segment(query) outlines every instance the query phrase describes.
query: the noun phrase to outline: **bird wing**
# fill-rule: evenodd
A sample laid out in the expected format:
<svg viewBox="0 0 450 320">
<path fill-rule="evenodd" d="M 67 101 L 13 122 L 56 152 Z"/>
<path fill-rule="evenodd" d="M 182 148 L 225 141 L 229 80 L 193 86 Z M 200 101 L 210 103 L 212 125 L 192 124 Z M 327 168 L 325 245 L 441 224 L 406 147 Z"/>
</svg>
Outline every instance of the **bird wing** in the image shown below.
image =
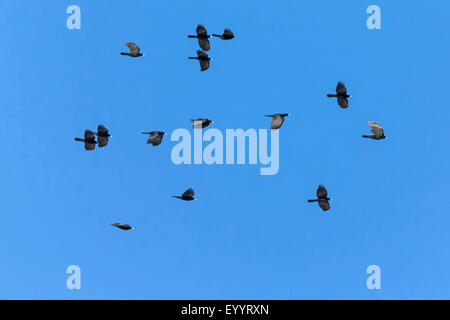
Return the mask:
<svg viewBox="0 0 450 320">
<path fill-rule="evenodd" d="M 147 144 L 152 144 L 153 146 L 157 146 L 161 144 L 162 143 L 163 135 L 162 135 L 158 132 L 153 132 L 149 137 Z"/>
<path fill-rule="evenodd" d="M 205 71 L 209 69 L 210 65 L 210 61 L 208 60 L 200 60 L 201 71 Z"/>
<path fill-rule="evenodd" d="M 103 125 L 99 125 L 98 128 L 98 133 L 108 134 L 109 132 Z"/>
<path fill-rule="evenodd" d="M 329 201 L 325 200 L 320 200 L 318 203 L 320 207 L 323 211 L 327 211 L 331 208 L 330 207 Z"/>
<path fill-rule="evenodd" d="M 197 50 L 197 54 L 199 58 L 207 58 L 209 57 L 208 54 L 200 50 Z"/>
<path fill-rule="evenodd" d="M 339 106 L 344 109 L 348 108 L 349 104 L 348 100 L 347 98 L 339 97 L 337 98 Z"/>
<path fill-rule="evenodd" d="M 339 82 L 337 86 L 336 91 L 339 94 L 345 95 L 347 94 L 347 90 L 343 82 Z"/>
<path fill-rule="evenodd" d="M 191 188 L 188 189 L 188 190 L 184 192 L 182 196 L 187 198 L 191 198 L 194 197 L 195 193 L 193 189 Z"/>
<path fill-rule="evenodd" d="M 224 33 L 223 34 L 224 37 L 234 37 L 234 36 L 233 32 L 229 29 L 225 29 Z"/>
<path fill-rule="evenodd" d="M 134 43 L 130 42 L 126 42 L 125 45 L 129 48 L 131 53 L 136 54 L 140 52 L 140 48 Z"/>
<path fill-rule="evenodd" d="M 208 39 L 207 38 L 203 39 L 201 39 L 199 38 L 198 40 L 200 48 L 203 50 L 208 51 L 210 50 L 210 43 Z"/>
<path fill-rule="evenodd" d="M 371 128 L 372 133 L 376 136 L 379 137 L 384 135 L 384 131 L 382 127 L 377 123 L 372 121 L 370 121 L 369 124 Z"/>
<path fill-rule="evenodd" d="M 89 130 L 85 130 L 84 138 L 87 140 L 92 139 L 96 138 L 95 137 L 94 133 L 93 132 Z"/>
<path fill-rule="evenodd" d="M 108 137 L 104 137 L 100 136 L 98 138 L 98 143 L 99 147 L 105 147 L 108 143 L 109 140 Z"/>
<path fill-rule="evenodd" d="M 323 198 L 327 198 L 328 195 L 327 190 L 323 185 L 320 185 L 318 188 L 317 192 L 317 196 L 319 199 Z"/>
<path fill-rule="evenodd" d="M 200 128 L 198 129 L 202 128 L 203 124 L 205 121 L 205 119 L 194 119 L 196 120 L 191 120 L 192 124 L 193 122 L 193 127 L 196 128 Z"/>
<path fill-rule="evenodd" d="M 85 150 L 87 151 L 91 151 L 95 149 L 95 144 L 91 143 L 85 143 Z"/>
<path fill-rule="evenodd" d="M 275 130 L 280 128 L 284 122 L 284 118 L 283 117 L 279 115 L 275 115 L 272 120 L 271 127 L 272 130 Z"/>
<path fill-rule="evenodd" d="M 205 36 L 207 35 L 207 31 L 205 27 L 202 25 L 198 25 L 196 29 L 197 36 Z"/>
</svg>

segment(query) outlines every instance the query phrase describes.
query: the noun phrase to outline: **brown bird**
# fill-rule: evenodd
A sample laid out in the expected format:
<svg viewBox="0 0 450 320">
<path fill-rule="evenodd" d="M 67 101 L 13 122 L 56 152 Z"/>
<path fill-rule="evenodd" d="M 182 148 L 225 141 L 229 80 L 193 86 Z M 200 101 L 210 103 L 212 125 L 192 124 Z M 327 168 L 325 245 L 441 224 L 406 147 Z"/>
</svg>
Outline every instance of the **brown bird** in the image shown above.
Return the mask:
<svg viewBox="0 0 450 320">
<path fill-rule="evenodd" d="M 230 29 L 225 29 L 223 34 L 222 35 L 214 34 L 211 36 L 218 37 L 223 40 L 230 40 L 234 38 L 235 38 L 235 37 L 233 33 Z"/>
<path fill-rule="evenodd" d="M 115 223 L 116 224 L 112 224 L 112 226 L 116 227 L 122 230 L 125 230 L 126 231 L 134 229 L 134 227 L 131 227 L 131 226 L 127 224 Z"/>
<path fill-rule="evenodd" d="M 99 147 L 104 147 L 108 144 L 110 136 L 111 137 L 112 137 L 109 133 L 109 131 L 103 125 L 99 125 L 96 133 L 94 133 L 98 138 L 98 143 Z"/>
<path fill-rule="evenodd" d="M 198 129 L 202 129 L 207 127 L 214 122 L 208 119 L 202 118 L 198 119 L 194 119 L 190 121 L 193 123 L 193 128 Z"/>
<path fill-rule="evenodd" d="M 330 98 L 332 97 L 336 97 L 337 99 L 337 101 L 340 107 L 344 109 L 348 108 L 349 104 L 348 99 L 352 96 L 347 94 L 347 90 L 343 82 L 339 82 L 336 88 L 336 94 L 329 94 L 326 96 Z"/>
<path fill-rule="evenodd" d="M 286 114 L 282 114 L 264 115 L 267 117 L 272 117 L 271 128 L 271 130 L 276 130 L 280 128 L 283 124 L 286 116 L 290 116 L 290 114 L 284 113 Z"/>
<path fill-rule="evenodd" d="M 318 203 L 320 207 L 323 211 L 328 211 L 330 208 L 329 200 L 330 202 L 332 199 L 328 197 L 328 193 L 326 188 L 322 185 L 319 185 L 318 189 L 317 190 L 317 199 L 309 200 L 308 201 L 309 203 L 318 202 Z"/>
<path fill-rule="evenodd" d="M 189 59 L 194 59 L 199 61 L 201 67 L 201 71 L 205 71 L 209 69 L 210 65 L 210 61 L 213 60 L 206 53 L 200 50 L 197 50 L 197 57 L 189 57 Z"/>
<path fill-rule="evenodd" d="M 373 135 L 364 135 L 361 137 L 366 138 L 370 138 L 376 140 L 380 140 L 387 139 L 387 137 L 385 136 L 383 128 L 377 123 L 372 121 L 370 121 L 369 124 L 371 128 Z"/>
<path fill-rule="evenodd" d="M 157 131 L 153 131 L 151 132 L 144 132 L 141 134 L 149 134 L 149 138 L 148 139 L 147 144 L 152 144 L 153 146 L 157 146 L 161 144 L 164 136 L 166 133 L 165 132 Z"/>
<path fill-rule="evenodd" d="M 125 44 L 130 50 L 130 52 L 121 52 L 121 55 L 125 55 L 136 58 L 139 57 L 143 56 L 145 55 L 140 52 L 142 50 L 134 43 L 130 42 L 126 42 Z"/>
<path fill-rule="evenodd" d="M 205 51 L 209 51 L 210 49 L 210 45 L 209 38 L 212 36 L 208 35 L 206 28 L 202 25 L 198 25 L 196 29 L 196 34 L 198 35 L 188 35 L 188 38 L 197 38 L 200 48 Z"/>
<path fill-rule="evenodd" d="M 190 188 L 185 192 L 184 192 L 182 196 L 171 196 L 174 198 L 180 199 L 186 201 L 191 201 L 196 200 L 198 199 L 194 198 L 195 194 L 194 190 L 191 188 Z"/>
<path fill-rule="evenodd" d="M 90 151 L 94 150 L 97 143 L 95 139 L 95 136 L 93 132 L 89 130 L 85 130 L 84 139 L 79 138 L 75 138 L 75 141 L 84 142 L 85 146 L 85 150 Z"/>
</svg>

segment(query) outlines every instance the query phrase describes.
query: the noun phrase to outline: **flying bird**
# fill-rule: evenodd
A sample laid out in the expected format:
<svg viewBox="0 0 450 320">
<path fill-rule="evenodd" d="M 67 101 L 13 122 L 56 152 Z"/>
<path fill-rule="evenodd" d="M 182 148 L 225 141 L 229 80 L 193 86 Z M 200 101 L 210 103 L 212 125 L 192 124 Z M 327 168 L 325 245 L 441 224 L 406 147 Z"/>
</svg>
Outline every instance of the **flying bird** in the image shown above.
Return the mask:
<svg viewBox="0 0 450 320">
<path fill-rule="evenodd" d="M 290 116 L 290 114 L 288 114 L 284 113 L 286 114 L 282 114 L 264 115 L 267 117 L 272 117 L 271 128 L 271 130 L 276 130 L 280 128 L 283 124 L 286 116 Z"/>
<path fill-rule="evenodd" d="M 161 144 L 164 136 L 166 133 L 165 132 L 157 131 L 153 131 L 151 132 L 144 132 L 141 134 L 149 134 L 149 138 L 148 139 L 147 144 L 152 144 L 153 146 L 157 146 Z"/>
<path fill-rule="evenodd" d="M 209 38 L 212 36 L 208 35 L 206 28 L 202 25 L 198 25 L 196 29 L 196 35 L 188 35 L 188 38 L 197 38 L 198 40 L 199 45 L 202 50 L 206 51 L 210 50 L 210 45 Z"/>
<path fill-rule="evenodd" d="M 96 133 L 94 133 L 98 138 L 98 143 L 99 147 L 104 147 L 108 144 L 110 136 L 111 137 L 112 137 L 109 133 L 109 131 L 103 125 L 99 125 Z"/>
<path fill-rule="evenodd" d="M 190 188 L 181 195 L 183 196 L 171 196 L 174 198 L 180 199 L 186 201 L 191 201 L 196 200 L 198 199 L 194 198 L 195 193 L 193 189 L 191 188 Z"/>
<path fill-rule="evenodd" d="M 116 224 L 112 224 L 112 226 L 116 227 L 122 230 L 125 230 L 126 231 L 134 229 L 134 228 L 127 224 L 115 223 Z"/>
<path fill-rule="evenodd" d="M 142 50 L 134 43 L 130 42 L 126 42 L 125 44 L 130 50 L 130 52 L 121 52 L 121 55 L 125 55 L 136 58 L 145 55 L 140 52 Z"/>
<path fill-rule="evenodd" d="M 371 128 L 373 135 L 364 135 L 361 137 L 366 138 L 370 138 L 375 140 L 379 140 L 386 139 L 388 138 L 384 135 L 384 131 L 383 129 L 378 123 L 371 121 L 369 121 L 369 124 Z"/>
<path fill-rule="evenodd" d="M 328 193 L 326 188 L 322 185 L 319 185 L 317 192 L 317 199 L 312 200 L 308 200 L 309 203 L 315 202 L 319 202 L 318 203 L 320 207 L 323 211 L 327 211 L 331 208 L 330 207 L 329 201 L 332 200 L 332 199 L 328 197 Z"/>
<path fill-rule="evenodd" d="M 75 138 L 75 141 L 84 142 L 85 146 L 85 150 L 90 151 L 94 150 L 97 143 L 95 139 L 95 136 L 93 132 L 89 130 L 85 130 L 84 139 L 79 138 Z"/>
<path fill-rule="evenodd" d="M 193 124 L 193 128 L 198 129 L 202 129 L 208 127 L 211 123 L 215 123 L 214 122 L 208 119 L 202 118 L 200 119 L 192 119 L 191 121 Z"/>
<path fill-rule="evenodd" d="M 218 37 L 223 40 L 230 40 L 234 38 L 235 38 L 235 37 L 233 33 L 230 29 L 225 29 L 223 34 L 222 35 L 214 34 L 211 36 Z"/>
<path fill-rule="evenodd" d="M 206 53 L 200 50 L 197 50 L 197 57 L 189 57 L 189 59 L 194 59 L 199 61 L 201 67 L 201 71 L 205 71 L 209 69 L 210 65 L 210 61 L 212 60 Z"/>
<path fill-rule="evenodd" d="M 332 97 L 336 97 L 337 99 L 337 101 L 340 107 L 344 109 L 348 108 L 349 104 L 348 99 L 352 96 L 347 94 L 347 90 L 343 82 L 339 82 L 336 89 L 336 94 L 328 94 L 327 97 L 332 98 Z"/>
</svg>

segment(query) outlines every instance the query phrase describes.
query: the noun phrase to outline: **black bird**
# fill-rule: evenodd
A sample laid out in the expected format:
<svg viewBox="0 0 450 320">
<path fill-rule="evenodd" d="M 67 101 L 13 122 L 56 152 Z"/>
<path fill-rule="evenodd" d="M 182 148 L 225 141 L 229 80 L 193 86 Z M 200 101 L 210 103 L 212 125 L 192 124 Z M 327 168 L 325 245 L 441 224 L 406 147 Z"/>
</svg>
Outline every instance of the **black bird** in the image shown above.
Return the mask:
<svg viewBox="0 0 450 320">
<path fill-rule="evenodd" d="M 234 38 L 235 38 L 235 37 L 233 33 L 230 29 L 225 29 L 223 34 L 222 35 L 214 34 L 211 36 L 218 37 L 223 40 L 230 40 Z"/>
<path fill-rule="evenodd" d="M 198 199 L 194 198 L 195 193 L 193 189 L 191 188 L 190 188 L 185 192 L 184 192 L 182 196 L 171 196 L 174 198 L 180 199 L 186 201 L 191 201 L 196 200 Z"/>
<path fill-rule="evenodd" d="M 339 82 L 336 89 L 336 94 L 328 94 L 327 97 L 337 97 L 337 101 L 340 107 L 344 109 L 348 108 L 349 104 L 348 99 L 352 96 L 347 94 L 347 90 L 343 82 Z"/>
<path fill-rule="evenodd" d="M 198 35 L 188 35 L 188 38 L 197 38 L 201 49 L 206 51 L 210 50 L 210 45 L 209 38 L 212 36 L 208 35 L 206 28 L 202 25 L 198 25 L 196 29 L 196 34 Z"/>
<path fill-rule="evenodd" d="M 328 194 L 327 190 L 323 185 L 319 185 L 317 192 L 317 199 L 312 200 L 308 200 L 308 202 L 312 203 L 313 202 L 318 202 L 318 203 L 320 207 L 323 211 L 327 211 L 331 208 L 330 207 L 329 201 L 333 199 L 329 198 L 328 199 Z"/>
<path fill-rule="evenodd" d="M 112 226 L 116 227 L 122 230 L 125 230 L 126 231 L 134 229 L 134 228 L 127 224 L 115 223 L 116 224 L 112 224 Z"/>
<path fill-rule="evenodd" d="M 93 132 L 89 130 L 85 130 L 84 139 L 76 138 L 75 137 L 75 141 L 85 142 L 85 150 L 90 151 L 94 150 L 97 143 L 95 139 L 95 136 Z"/>
<path fill-rule="evenodd" d="M 152 144 L 153 146 L 157 146 L 161 144 L 164 136 L 166 133 L 165 132 L 157 131 L 153 131 L 151 132 L 142 132 L 142 134 L 149 134 L 149 138 L 148 139 L 147 144 Z"/>
<path fill-rule="evenodd" d="M 145 55 L 140 52 L 140 48 L 134 43 L 130 42 L 126 42 L 125 44 L 130 50 L 130 52 L 121 52 L 121 55 L 125 55 L 136 58 Z"/>
<path fill-rule="evenodd" d="M 210 65 L 210 61 L 213 60 L 206 53 L 200 50 L 197 50 L 197 57 L 189 57 L 189 59 L 192 59 L 199 60 L 200 65 L 201 67 L 201 71 L 205 71 L 209 69 Z"/>
<path fill-rule="evenodd" d="M 388 138 L 384 135 L 384 131 L 383 129 L 378 123 L 371 121 L 370 120 L 369 124 L 371 128 L 373 135 L 364 135 L 361 137 L 366 138 L 370 138 L 376 140 L 381 140 L 386 139 Z"/>
<path fill-rule="evenodd" d="M 267 117 L 272 117 L 271 128 L 271 130 L 276 130 L 280 128 L 283 124 L 286 116 L 290 116 L 290 114 L 288 114 L 284 113 L 286 114 L 282 114 L 264 115 Z"/>
<path fill-rule="evenodd" d="M 109 131 L 103 125 L 99 125 L 96 133 L 94 133 L 98 138 L 98 143 L 99 147 L 104 147 L 108 144 L 110 136 L 111 137 L 112 137 L 109 133 Z"/>
<path fill-rule="evenodd" d="M 208 119 L 202 118 L 200 119 L 192 119 L 191 121 L 193 124 L 193 128 L 198 129 L 202 129 L 207 127 L 214 122 Z"/>
</svg>

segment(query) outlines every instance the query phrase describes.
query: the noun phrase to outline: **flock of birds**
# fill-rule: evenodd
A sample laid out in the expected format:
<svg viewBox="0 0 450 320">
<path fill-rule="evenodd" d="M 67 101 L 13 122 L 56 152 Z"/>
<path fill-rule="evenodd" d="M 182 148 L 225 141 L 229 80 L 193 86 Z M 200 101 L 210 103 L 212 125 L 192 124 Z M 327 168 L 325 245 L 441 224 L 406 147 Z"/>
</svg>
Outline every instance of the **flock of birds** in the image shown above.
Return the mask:
<svg viewBox="0 0 450 320">
<path fill-rule="evenodd" d="M 209 35 L 206 29 L 203 25 L 198 25 L 196 29 L 196 35 L 188 35 L 188 38 L 194 38 L 198 39 L 198 44 L 202 50 L 197 50 L 197 57 L 190 57 L 188 58 L 198 60 L 202 71 L 207 71 L 210 67 L 210 61 L 212 60 L 205 51 L 210 51 L 210 43 L 209 39 L 212 37 L 217 37 L 223 40 L 231 40 L 235 38 L 234 33 L 229 29 L 225 29 L 222 35 L 215 34 Z M 96 132 L 89 130 L 85 130 L 84 139 L 75 137 L 75 141 L 84 142 L 85 150 L 90 151 L 95 150 L 96 145 L 102 148 L 108 145 L 109 139 L 112 137 L 105 126 L 99 125 Z M 347 93 L 347 89 L 343 82 L 339 82 L 336 88 L 336 94 L 326 94 L 330 98 L 336 98 L 339 106 L 343 109 L 349 108 L 349 99 L 352 96 Z M 328 192 L 324 185 L 319 185 L 316 194 L 318 198 L 307 201 L 311 203 L 317 202 L 320 208 L 324 211 L 330 210 L 330 202 L 332 199 L 328 197 Z M 375 140 L 382 140 L 387 138 L 382 127 L 376 122 L 370 121 L 369 125 L 371 128 L 372 135 L 362 135 L 363 138 L 369 138 Z M 284 122 L 286 117 L 291 115 L 286 113 L 280 113 L 265 116 L 272 118 L 270 130 L 277 130 L 281 128 Z M 157 147 L 162 143 L 165 132 L 161 131 L 153 131 L 149 132 L 141 132 L 149 136 L 147 143 Z M 124 44 L 129 48 L 130 52 L 121 52 L 121 55 L 137 58 L 144 56 L 139 47 L 135 43 L 127 42 Z M 203 129 L 209 126 L 214 121 L 204 118 L 191 120 L 194 129 Z M 172 196 L 175 198 L 185 201 L 191 201 L 196 200 L 194 189 L 190 188 L 180 196 Z M 127 224 L 116 223 L 111 225 L 123 230 L 131 230 L 135 228 Z"/>
</svg>

